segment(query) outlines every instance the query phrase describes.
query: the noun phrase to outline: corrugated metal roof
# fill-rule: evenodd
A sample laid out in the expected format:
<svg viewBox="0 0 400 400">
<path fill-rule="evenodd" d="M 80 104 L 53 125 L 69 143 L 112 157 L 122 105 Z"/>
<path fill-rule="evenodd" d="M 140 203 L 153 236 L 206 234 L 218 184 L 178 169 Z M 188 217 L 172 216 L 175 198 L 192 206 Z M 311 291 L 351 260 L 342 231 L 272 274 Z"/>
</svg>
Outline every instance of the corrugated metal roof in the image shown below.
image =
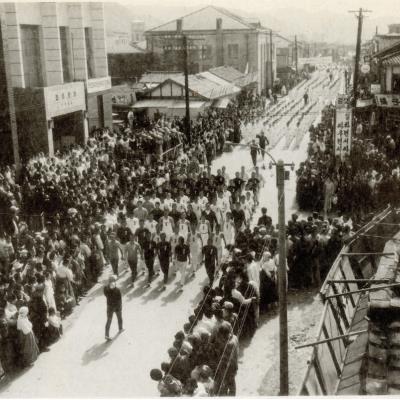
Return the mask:
<svg viewBox="0 0 400 400">
<path fill-rule="evenodd" d="M 194 92 L 207 99 L 215 99 L 236 94 L 240 92 L 239 88 L 227 82 L 226 85 L 220 85 L 200 75 L 189 75 L 189 89 Z M 170 79 L 182 86 L 185 84 L 183 75 L 182 77 Z"/>
<path fill-rule="evenodd" d="M 209 72 L 227 81 L 232 83 L 237 80 L 244 77 L 246 75 L 234 68 L 229 66 L 221 66 L 219 67 L 212 68 L 207 72 Z"/>
<path fill-rule="evenodd" d="M 393 55 L 395 56 L 387 57 L 389 58 L 383 60 L 381 65 L 388 66 L 400 65 L 400 55 Z"/>
</svg>

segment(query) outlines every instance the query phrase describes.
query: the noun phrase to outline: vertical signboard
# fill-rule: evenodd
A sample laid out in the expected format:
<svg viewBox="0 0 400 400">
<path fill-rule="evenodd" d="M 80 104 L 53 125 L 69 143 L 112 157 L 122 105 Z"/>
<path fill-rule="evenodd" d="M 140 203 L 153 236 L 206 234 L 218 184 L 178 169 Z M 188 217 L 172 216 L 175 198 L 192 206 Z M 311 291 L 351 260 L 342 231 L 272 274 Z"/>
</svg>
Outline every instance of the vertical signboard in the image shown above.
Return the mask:
<svg viewBox="0 0 400 400">
<path fill-rule="evenodd" d="M 339 156 L 341 160 L 350 154 L 351 149 L 352 131 L 352 108 L 337 108 L 336 111 L 335 137 L 335 156 Z"/>
</svg>

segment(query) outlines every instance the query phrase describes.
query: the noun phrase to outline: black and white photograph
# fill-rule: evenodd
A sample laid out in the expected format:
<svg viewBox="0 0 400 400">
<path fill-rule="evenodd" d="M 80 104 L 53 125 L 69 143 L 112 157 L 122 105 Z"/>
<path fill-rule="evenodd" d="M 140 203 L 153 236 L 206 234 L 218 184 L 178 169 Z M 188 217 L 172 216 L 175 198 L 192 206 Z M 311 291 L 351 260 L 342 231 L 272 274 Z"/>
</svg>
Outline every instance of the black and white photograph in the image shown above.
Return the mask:
<svg viewBox="0 0 400 400">
<path fill-rule="evenodd" d="M 400 0 L 213 0 L 15 1 L 0 1 L 0 397 L 6 399 L 89 399 L 186 397 L 353 396 L 400 395 Z"/>
</svg>

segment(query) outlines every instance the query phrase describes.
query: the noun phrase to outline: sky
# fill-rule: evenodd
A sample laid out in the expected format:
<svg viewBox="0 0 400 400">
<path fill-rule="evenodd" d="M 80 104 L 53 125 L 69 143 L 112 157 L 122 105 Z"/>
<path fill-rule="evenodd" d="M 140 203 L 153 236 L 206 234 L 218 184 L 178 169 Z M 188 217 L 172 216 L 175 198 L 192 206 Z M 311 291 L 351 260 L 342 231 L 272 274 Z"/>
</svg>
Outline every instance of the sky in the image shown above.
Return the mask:
<svg viewBox="0 0 400 400">
<path fill-rule="evenodd" d="M 226 8 L 238 14 L 259 18 L 262 24 L 290 37 L 296 34 L 306 40 L 313 40 L 351 44 L 355 42 L 357 26 L 357 19 L 347 10 L 357 10 L 361 7 L 373 11 L 364 19 L 363 34 L 363 39 L 371 39 L 377 27 L 380 33 L 387 32 L 387 24 L 400 22 L 400 0 L 251 0 L 138 0 L 114 0 L 127 7 L 140 18 L 144 12 L 149 19 L 154 20 L 154 25 L 151 21 L 146 28 L 150 28 L 181 16 L 210 4 Z"/>
</svg>

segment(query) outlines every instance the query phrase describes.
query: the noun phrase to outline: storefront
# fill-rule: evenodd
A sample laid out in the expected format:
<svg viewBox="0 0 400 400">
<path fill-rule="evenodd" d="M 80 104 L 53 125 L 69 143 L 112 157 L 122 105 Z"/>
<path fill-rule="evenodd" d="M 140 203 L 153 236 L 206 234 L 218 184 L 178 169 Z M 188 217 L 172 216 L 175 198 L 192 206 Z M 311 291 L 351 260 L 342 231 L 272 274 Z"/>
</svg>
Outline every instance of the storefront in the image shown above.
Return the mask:
<svg viewBox="0 0 400 400">
<path fill-rule="evenodd" d="M 111 79 L 108 75 L 107 77 L 88 79 L 86 82 L 87 117 L 90 132 L 93 128 L 112 127 L 112 102 Z"/>
<path fill-rule="evenodd" d="M 49 150 L 50 155 L 66 146 L 73 144 L 84 144 L 88 137 L 88 126 L 86 118 L 86 106 L 85 101 L 84 86 L 82 82 L 74 82 L 68 84 L 53 86 L 44 88 L 44 96 L 48 134 Z"/>
<path fill-rule="evenodd" d="M 84 82 L 73 82 L 65 84 L 39 88 L 14 88 L 17 123 L 21 157 L 27 159 L 41 152 L 45 154 L 52 155 L 64 145 L 75 143 L 81 144 L 85 143 L 88 137 L 88 126 L 86 118 L 86 108 Z"/>
</svg>

